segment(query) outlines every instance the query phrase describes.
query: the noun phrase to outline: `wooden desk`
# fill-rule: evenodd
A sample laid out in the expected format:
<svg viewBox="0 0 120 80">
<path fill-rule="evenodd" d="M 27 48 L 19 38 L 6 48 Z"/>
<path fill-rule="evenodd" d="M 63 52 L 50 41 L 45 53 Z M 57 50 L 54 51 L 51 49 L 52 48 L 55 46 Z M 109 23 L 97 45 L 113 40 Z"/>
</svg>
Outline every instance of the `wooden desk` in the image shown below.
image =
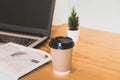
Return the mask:
<svg viewBox="0 0 120 80">
<path fill-rule="evenodd" d="M 65 76 L 58 76 L 53 73 L 52 65 L 51 62 L 39 68 L 27 75 L 20 79 L 21 80 L 120 80 L 120 35 L 112 33 L 101 31 L 90 29 L 82 27 L 80 29 L 80 38 L 78 42 L 76 42 L 76 44 L 74 48 L 72 60 L 72 71 L 69 75 Z M 53 26 L 52 31 L 51 37 L 53 37 L 62 35 L 66 36 L 66 25 L 62 25 L 58 27 Z M 48 52 L 50 52 L 49 45 L 48 47 L 49 39 L 48 41 L 43 47 L 39 48 Z"/>
</svg>

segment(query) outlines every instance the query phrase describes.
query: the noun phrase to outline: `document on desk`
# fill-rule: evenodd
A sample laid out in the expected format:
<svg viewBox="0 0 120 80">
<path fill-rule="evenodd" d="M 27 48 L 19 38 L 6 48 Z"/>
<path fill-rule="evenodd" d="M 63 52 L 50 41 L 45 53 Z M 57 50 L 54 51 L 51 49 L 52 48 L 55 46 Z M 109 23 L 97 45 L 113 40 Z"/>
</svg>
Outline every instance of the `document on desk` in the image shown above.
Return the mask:
<svg viewBox="0 0 120 80">
<path fill-rule="evenodd" d="M 0 80 L 17 80 L 22 76 L 37 68 L 42 65 L 50 61 L 51 59 L 51 55 L 48 53 L 44 51 L 40 50 L 27 47 L 17 44 L 13 43 L 6 43 L 8 44 L 1 45 L 0 48 Z"/>
</svg>

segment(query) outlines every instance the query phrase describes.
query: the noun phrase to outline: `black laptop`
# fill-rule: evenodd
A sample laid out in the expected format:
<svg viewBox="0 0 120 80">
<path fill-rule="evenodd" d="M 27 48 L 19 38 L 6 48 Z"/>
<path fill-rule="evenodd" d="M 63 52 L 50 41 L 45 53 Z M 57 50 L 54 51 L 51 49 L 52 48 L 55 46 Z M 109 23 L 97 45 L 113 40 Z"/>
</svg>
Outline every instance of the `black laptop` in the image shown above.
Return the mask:
<svg viewBox="0 0 120 80">
<path fill-rule="evenodd" d="M 35 47 L 42 43 L 49 38 L 51 30 L 53 14 L 54 10 L 55 2 L 55 0 L 0 0 L 0 43 L 5 43 L 12 42 L 16 43 L 30 47 Z"/>
</svg>

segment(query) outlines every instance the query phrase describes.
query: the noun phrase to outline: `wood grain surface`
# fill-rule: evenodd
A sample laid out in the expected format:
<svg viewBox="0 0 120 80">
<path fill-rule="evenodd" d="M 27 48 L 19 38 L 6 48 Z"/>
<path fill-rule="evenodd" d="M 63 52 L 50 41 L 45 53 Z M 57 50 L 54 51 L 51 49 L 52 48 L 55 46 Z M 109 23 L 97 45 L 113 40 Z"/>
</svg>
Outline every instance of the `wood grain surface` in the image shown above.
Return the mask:
<svg viewBox="0 0 120 80">
<path fill-rule="evenodd" d="M 76 42 L 73 50 L 72 63 L 72 69 L 71 73 L 65 76 L 60 76 L 56 75 L 53 73 L 52 62 L 50 62 L 44 65 L 39 68 L 38 68 L 32 72 L 22 77 L 20 80 L 120 80 L 120 35 L 108 32 L 91 29 L 80 26 L 80 37 L 78 41 Z M 67 36 L 66 29 L 67 29 L 67 25 L 61 25 L 59 26 L 54 26 L 53 25 L 50 39 L 51 38 L 58 36 Z M 50 49 L 48 45 L 50 38 L 44 45 L 39 48 L 39 49 L 44 50 L 50 53 Z"/>
</svg>

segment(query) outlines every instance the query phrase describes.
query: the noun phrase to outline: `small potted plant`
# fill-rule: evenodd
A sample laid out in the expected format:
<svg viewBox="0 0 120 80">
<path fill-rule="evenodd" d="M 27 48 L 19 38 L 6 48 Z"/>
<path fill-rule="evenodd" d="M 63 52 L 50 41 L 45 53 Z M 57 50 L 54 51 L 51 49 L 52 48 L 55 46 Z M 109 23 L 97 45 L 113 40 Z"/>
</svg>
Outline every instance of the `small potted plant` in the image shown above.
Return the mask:
<svg viewBox="0 0 120 80">
<path fill-rule="evenodd" d="M 78 17 L 74 7 L 73 6 L 71 14 L 68 19 L 68 30 L 67 31 L 68 37 L 72 38 L 75 43 L 79 38 L 79 17 Z"/>
</svg>

